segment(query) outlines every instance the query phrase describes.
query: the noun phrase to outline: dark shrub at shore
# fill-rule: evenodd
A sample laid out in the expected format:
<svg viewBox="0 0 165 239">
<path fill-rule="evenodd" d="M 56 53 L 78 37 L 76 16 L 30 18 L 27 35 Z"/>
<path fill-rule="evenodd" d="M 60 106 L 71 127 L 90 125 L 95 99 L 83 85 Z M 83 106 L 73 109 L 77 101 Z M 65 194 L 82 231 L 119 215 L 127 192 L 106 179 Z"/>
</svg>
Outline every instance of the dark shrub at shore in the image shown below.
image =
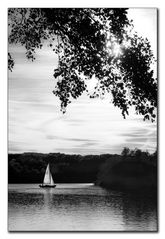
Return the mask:
<svg viewBox="0 0 165 239">
<path fill-rule="evenodd" d="M 141 152 L 140 150 L 135 150 L 133 151 L 127 152 L 127 154 L 119 157 L 113 157 L 105 162 L 102 166 L 99 172 L 98 177 L 96 184 L 109 189 L 141 191 L 142 192 L 149 191 L 153 191 L 154 193 L 157 189 L 157 174 L 156 153 L 151 155 L 145 152 Z"/>
</svg>

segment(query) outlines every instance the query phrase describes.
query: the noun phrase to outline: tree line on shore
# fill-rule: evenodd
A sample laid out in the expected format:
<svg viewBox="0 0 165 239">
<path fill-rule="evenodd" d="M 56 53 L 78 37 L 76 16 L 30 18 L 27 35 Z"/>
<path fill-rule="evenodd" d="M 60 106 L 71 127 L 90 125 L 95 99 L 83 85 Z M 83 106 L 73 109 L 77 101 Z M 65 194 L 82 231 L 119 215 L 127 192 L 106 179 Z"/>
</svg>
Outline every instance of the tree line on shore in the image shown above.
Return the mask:
<svg viewBox="0 0 165 239">
<path fill-rule="evenodd" d="M 51 163 L 50 164 L 51 171 L 55 182 L 60 183 L 83 183 L 92 182 L 105 187 L 133 187 L 135 183 L 139 187 L 148 182 L 153 185 L 150 186 L 156 187 L 157 183 L 157 150 L 152 154 L 144 152 L 139 149 L 131 150 L 128 148 L 124 148 L 121 155 L 113 154 L 91 155 L 72 155 L 57 153 L 41 154 L 43 153 L 33 153 L 11 154 L 8 155 L 8 183 L 42 183 L 47 163 Z"/>
</svg>

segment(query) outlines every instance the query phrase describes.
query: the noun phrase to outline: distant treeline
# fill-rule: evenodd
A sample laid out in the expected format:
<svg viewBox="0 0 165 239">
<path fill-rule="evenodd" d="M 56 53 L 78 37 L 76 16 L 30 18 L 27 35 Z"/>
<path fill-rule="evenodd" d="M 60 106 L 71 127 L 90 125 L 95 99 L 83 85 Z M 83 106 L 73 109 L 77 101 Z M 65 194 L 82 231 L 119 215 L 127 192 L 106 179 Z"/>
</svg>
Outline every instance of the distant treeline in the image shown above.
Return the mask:
<svg viewBox="0 0 165 239">
<path fill-rule="evenodd" d="M 89 155 L 85 156 L 77 155 L 70 155 L 58 153 L 40 154 L 42 153 L 25 153 L 21 154 L 9 154 L 8 159 L 9 160 L 8 164 L 9 174 L 8 172 L 9 179 L 9 183 L 42 183 L 47 164 L 49 163 L 50 165 L 51 172 L 53 176 L 55 182 L 67 183 L 68 182 L 95 182 L 99 170 L 102 164 L 108 159 L 113 156 L 108 154 L 102 155 Z"/>
<path fill-rule="evenodd" d="M 51 172 L 53 176 L 55 182 L 60 183 L 67 183 L 71 182 L 78 183 L 82 183 L 93 182 L 106 187 L 112 186 L 117 185 L 116 184 L 115 178 L 118 174 L 118 179 L 122 178 L 129 175 L 129 180 L 132 175 L 136 175 L 136 177 L 143 175 L 149 175 L 151 171 L 157 172 L 157 153 L 151 154 L 147 152 L 143 152 L 139 149 L 131 150 L 125 147 L 120 155 L 105 154 L 101 155 L 88 155 L 84 156 L 80 155 L 70 155 L 58 153 L 51 153 L 47 154 L 35 153 L 11 154 L 8 155 L 8 183 L 42 183 L 47 163 L 50 163 Z M 115 182 L 114 185 L 112 185 L 112 181 Z"/>
</svg>

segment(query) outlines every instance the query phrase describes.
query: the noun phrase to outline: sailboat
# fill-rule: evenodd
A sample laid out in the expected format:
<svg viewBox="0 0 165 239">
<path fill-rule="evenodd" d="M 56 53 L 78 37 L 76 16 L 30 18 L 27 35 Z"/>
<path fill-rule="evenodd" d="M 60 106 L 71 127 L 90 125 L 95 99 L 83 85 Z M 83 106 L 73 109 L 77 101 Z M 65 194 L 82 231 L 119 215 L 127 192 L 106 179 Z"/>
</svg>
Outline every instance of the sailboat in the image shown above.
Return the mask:
<svg viewBox="0 0 165 239">
<path fill-rule="evenodd" d="M 43 182 L 43 184 L 39 185 L 39 187 L 46 188 L 53 188 L 57 186 L 54 184 L 54 183 L 52 175 L 50 171 L 49 163 L 48 163 L 45 174 Z"/>
</svg>

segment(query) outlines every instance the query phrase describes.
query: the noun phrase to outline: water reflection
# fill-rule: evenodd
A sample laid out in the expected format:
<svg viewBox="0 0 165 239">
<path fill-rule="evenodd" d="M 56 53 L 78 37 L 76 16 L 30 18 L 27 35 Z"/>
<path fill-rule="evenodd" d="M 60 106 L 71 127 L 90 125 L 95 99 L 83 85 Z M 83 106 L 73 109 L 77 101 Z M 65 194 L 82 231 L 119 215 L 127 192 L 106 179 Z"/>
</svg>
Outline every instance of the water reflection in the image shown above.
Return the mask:
<svg viewBox="0 0 165 239">
<path fill-rule="evenodd" d="M 157 229 L 157 205 L 156 198 L 152 195 L 148 195 L 140 194 L 142 195 L 134 194 L 123 195 L 123 220 L 126 228 L 130 231 L 134 228 L 136 228 L 134 230 L 141 231 L 146 231 L 144 230 L 151 231 L 156 231 Z"/>
<path fill-rule="evenodd" d="M 90 187 L 85 188 L 71 188 L 66 190 L 63 188 L 38 190 L 35 194 L 33 189 L 27 190 L 22 190 L 9 191 L 9 230 L 14 230 L 57 231 L 63 230 L 64 231 L 84 231 L 97 230 L 105 231 L 103 230 L 112 231 L 150 231 L 157 230 L 156 202 L 152 198 L 141 195 L 141 196 L 126 194 L 119 192 L 109 192 L 98 187 Z"/>
</svg>

